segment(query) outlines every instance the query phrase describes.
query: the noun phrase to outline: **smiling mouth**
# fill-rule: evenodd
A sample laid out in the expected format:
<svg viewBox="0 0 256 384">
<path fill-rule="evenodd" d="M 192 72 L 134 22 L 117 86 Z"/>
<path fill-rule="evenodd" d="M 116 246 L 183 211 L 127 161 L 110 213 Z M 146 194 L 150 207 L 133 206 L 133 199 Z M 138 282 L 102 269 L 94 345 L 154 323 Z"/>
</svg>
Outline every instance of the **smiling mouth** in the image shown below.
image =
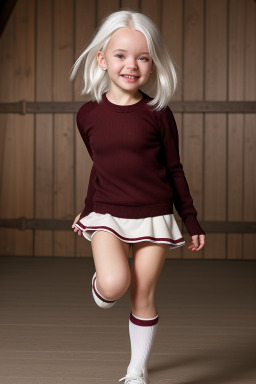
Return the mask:
<svg viewBox="0 0 256 384">
<path fill-rule="evenodd" d="M 127 78 L 136 79 L 134 78 L 139 78 L 139 76 L 127 75 L 120 75 Z"/>
</svg>

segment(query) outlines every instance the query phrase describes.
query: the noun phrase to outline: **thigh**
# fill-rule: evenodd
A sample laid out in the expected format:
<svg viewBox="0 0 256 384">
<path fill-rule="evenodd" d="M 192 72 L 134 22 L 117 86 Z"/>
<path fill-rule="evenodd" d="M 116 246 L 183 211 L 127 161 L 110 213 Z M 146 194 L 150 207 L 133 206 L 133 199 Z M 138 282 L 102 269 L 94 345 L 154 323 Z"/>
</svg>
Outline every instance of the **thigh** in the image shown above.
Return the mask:
<svg viewBox="0 0 256 384">
<path fill-rule="evenodd" d="M 98 279 L 101 280 L 109 279 L 110 280 L 115 279 L 116 282 L 119 277 L 121 281 L 125 281 L 130 280 L 130 269 L 128 261 L 129 252 L 130 248 L 130 243 L 123 242 L 114 235 L 109 232 L 102 230 L 98 230 L 93 236 L 91 240 L 92 251 L 94 260 L 95 267 Z"/>
<path fill-rule="evenodd" d="M 146 241 L 141 242 L 132 244 L 133 252 L 133 261 L 131 269 L 131 281 L 130 294 L 132 299 L 137 296 L 141 296 L 154 298 L 155 291 L 157 283 L 159 277 L 165 261 L 169 247 L 169 244 L 159 244 Z"/>
</svg>

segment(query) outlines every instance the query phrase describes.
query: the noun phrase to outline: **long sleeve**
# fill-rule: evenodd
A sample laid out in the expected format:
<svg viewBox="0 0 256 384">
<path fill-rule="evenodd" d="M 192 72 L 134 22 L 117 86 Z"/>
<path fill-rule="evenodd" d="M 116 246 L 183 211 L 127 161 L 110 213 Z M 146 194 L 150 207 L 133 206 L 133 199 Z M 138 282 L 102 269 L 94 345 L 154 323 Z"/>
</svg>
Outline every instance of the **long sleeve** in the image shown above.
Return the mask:
<svg viewBox="0 0 256 384">
<path fill-rule="evenodd" d="M 95 168 L 94 163 L 91 170 L 87 191 L 87 194 L 84 202 L 85 206 L 81 214 L 79 219 L 81 219 L 86 216 L 91 212 L 93 211 L 93 199 L 95 192 L 95 190 L 94 183 L 97 177 L 96 169 Z M 76 120 L 78 129 L 87 149 L 88 153 L 93 161 L 93 155 L 89 139 L 85 131 L 84 126 L 85 121 L 80 109 L 77 114 Z"/>
<path fill-rule="evenodd" d="M 77 126 L 81 136 L 84 142 L 88 152 L 92 160 L 93 160 L 93 155 L 89 139 L 84 128 L 85 122 L 85 117 L 82 111 L 82 109 L 80 109 L 77 114 L 76 117 Z"/>
<path fill-rule="evenodd" d="M 205 233 L 198 222 L 197 217 L 197 212 L 193 204 L 193 200 L 189 188 L 183 169 L 183 166 L 180 161 L 179 148 L 179 140 L 177 126 L 173 114 L 168 106 L 159 113 L 159 122 L 161 134 L 161 140 L 167 169 L 169 178 L 174 191 L 174 198 L 173 203 L 188 232 L 191 236 Z"/>
</svg>

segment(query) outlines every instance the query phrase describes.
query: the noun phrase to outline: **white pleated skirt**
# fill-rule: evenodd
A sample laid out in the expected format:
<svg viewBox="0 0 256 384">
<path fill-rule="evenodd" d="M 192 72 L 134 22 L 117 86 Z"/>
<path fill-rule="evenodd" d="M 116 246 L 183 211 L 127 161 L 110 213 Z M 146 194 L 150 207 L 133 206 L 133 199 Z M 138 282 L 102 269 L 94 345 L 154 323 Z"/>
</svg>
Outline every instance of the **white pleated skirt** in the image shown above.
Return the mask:
<svg viewBox="0 0 256 384">
<path fill-rule="evenodd" d="M 135 243 L 145 241 L 156 243 L 170 244 L 169 249 L 173 249 L 181 246 L 185 244 L 185 240 L 180 231 L 177 223 L 173 214 L 169 214 L 151 217 L 142 218 L 138 219 L 120 218 L 113 216 L 109 213 L 103 214 L 92 212 L 90 214 L 84 217 L 75 224 L 76 227 L 81 230 L 84 237 L 90 241 L 95 233 L 100 230 L 106 231 L 114 235 L 121 240 L 128 243 Z"/>
</svg>

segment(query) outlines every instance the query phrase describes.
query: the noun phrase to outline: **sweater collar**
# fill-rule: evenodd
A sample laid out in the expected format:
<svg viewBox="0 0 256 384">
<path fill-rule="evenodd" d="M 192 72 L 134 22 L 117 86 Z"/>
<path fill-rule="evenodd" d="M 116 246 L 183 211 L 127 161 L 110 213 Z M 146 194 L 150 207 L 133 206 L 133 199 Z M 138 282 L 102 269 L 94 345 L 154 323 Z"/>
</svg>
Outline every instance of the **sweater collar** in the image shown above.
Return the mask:
<svg viewBox="0 0 256 384">
<path fill-rule="evenodd" d="M 145 102 L 146 98 L 146 94 L 140 90 L 138 90 L 142 95 L 142 99 L 137 102 L 133 104 L 129 105 L 121 105 L 115 104 L 109 101 L 106 95 L 107 91 L 106 92 L 102 94 L 102 102 L 105 107 L 115 112 L 131 112 L 136 110 L 142 107 Z"/>
</svg>

